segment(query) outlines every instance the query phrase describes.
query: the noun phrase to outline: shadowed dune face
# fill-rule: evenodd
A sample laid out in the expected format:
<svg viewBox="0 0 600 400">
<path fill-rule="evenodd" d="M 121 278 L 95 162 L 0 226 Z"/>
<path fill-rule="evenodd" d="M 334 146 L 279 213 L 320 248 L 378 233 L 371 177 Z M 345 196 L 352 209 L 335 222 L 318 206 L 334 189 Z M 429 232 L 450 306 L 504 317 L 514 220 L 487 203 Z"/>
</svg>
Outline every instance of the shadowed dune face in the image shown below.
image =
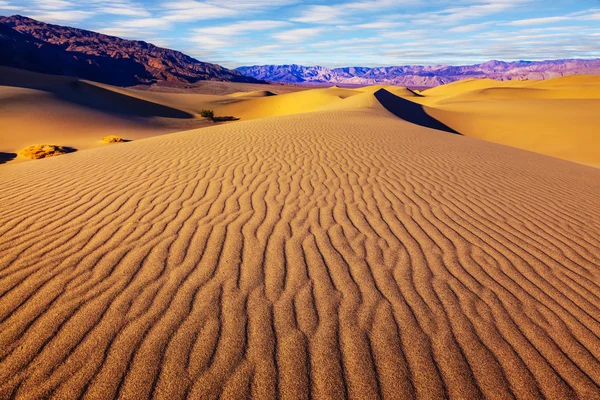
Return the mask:
<svg viewBox="0 0 600 400">
<path fill-rule="evenodd" d="M 259 97 L 266 97 L 275 96 L 276 94 L 270 91 L 264 90 L 266 91 L 260 91 L 242 92 L 238 92 L 230 94 L 230 96 L 235 97 L 244 97 L 248 98 Z"/>
<path fill-rule="evenodd" d="M 279 398 L 568 399 L 600 398 L 600 170 L 411 124 L 384 112 L 369 109 L 328 111 L 242 122 L 89 150 L 47 160 L 2 167 L 0 179 L 0 397 L 5 398 L 203 398 Z"/>
<path fill-rule="evenodd" d="M 50 93 L 62 101 L 108 113 L 143 118 L 153 117 L 176 118 L 192 118 L 193 115 L 180 110 L 123 94 L 113 90 L 108 90 L 102 85 L 70 78 L 49 76 L 4 67 L 0 69 L 0 86 L 22 88 L 38 90 Z"/>
<path fill-rule="evenodd" d="M 379 89 L 374 95 L 379 102 L 390 112 L 400 118 L 408 122 L 421 126 L 451 133 L 457 134 L 459 133 L 428 114 L 425 110 L 424 106 L 402 98 L 391 93 L 384 89 Z"/>
</svg>

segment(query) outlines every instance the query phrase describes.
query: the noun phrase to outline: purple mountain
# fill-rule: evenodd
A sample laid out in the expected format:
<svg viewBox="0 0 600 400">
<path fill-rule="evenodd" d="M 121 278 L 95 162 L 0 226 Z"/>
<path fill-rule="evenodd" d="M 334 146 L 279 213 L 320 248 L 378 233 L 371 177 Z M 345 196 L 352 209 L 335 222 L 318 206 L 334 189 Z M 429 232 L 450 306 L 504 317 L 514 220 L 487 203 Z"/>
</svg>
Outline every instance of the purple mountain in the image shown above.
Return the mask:
<svg viewBox="0 0 600 400">
<path fill-rule="evenodd" d="M 481 64 L 458 66 L 439 65 L 435 66 L 401 66 L 368 68 L 364 67 L 328 68 L 319 66 L 279 65 L 247 66 L 236 68 L 238 72 L 250 77 L 273 82 L 292 83 L 314 83 L 367 85 L 376 84 L 389 84 L 405 86 L 433 86 L 470 78 L 488 78 L 500 80 L 521 80 L 525 79 L 534 80 L 548 79 L 561 76 L 583 74 L 600 74 L 600 59 L 588 60 L 568 59 L 533 62 L 529 61 L 506 62 L 498 61 L 491 61 Z"/>
</svg>

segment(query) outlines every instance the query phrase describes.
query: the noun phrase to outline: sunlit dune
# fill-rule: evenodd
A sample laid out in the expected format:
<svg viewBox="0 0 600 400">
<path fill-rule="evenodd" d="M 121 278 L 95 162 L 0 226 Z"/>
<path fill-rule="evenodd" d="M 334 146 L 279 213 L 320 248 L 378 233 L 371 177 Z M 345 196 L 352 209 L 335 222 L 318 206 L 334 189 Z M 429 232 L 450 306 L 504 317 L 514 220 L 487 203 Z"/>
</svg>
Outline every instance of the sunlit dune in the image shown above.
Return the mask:
<svg viewBox="0 0 600 400">
<path fill-rule="evenodd" d="M 421 106 L 407 108 L 401 118 L 416 121 L 411 115 L 425 113 L 450 130 L 469 136 L 515 147 L 593 166 L 600 166 L 599 140 L 596 133 L 599 121 L 596 110 L 600 108 L 600 80 L 593 76 L 573 76 L 544 81 L 497 81 L 489 79 L 460 81 L 423 91 L 415 91 L 402 87 L 380 85 L 351 89 L 336 87 L 311 89 L 276 95 L 271 91 L 263 90 L 218 94 L 185 93 L 173 93 L 125 89 L 97 83 L 44 75 L 4 68 L 5 73 L 0 80 L 0 97 L 5 105 L 0 111 L 5 128 L 1 134 L 0 151 L 11 154 L 32 143 L 55 142 L 82 150 L 98 146 L 97 138 L 112 134 L 134 140 L 157 135 L 230 121 L 249 120 L 335 109 L 386 109 L 373 95 L 381 90 Z M 215 118 L 208 120 L 200 117 L 203 110 L 213 111 Z M 28 118 L 34 112 L 37 118 Z"/>
<path fill-rule="evenodd" d="M 600 170 L 409 123 L 383 108 L 327 110 L 230 124 L 134 141 L 125 146 L 107 146 L 37 162 L 3 166 L 0 175 L 0 282 L 2 286 L 0 384 L 1 397 L 145 398 L 151 394 L 170 398 L 293 397 L 336 398 L 346 392 L 350 398 L 371 398 L 374 392 L 386 398 L 593 398 L 599 396 L 600 273 L 600 215 L 598 209 Z M 35 176 L 35 191 L 23 184 Z"/>
<path fill-rule="evenodd" d="M 205 121 L 196 118 L 190 112 L 139 99 L 119 93 L 119 89 L 69 78 L 56 77 L 0 67 L 0 120 L 2 124 L 0 131 L 0 152 L 17 152 L 22 148 L 35 143 L 55 143 L 81 150 L 98 146 L 100 137 L 112 134 L 134 140 L 146 137 L 210 125 Z"/>
<path fill-rule="evenodd" d="M 22 81 L 2 82 L 0 116 L 8 128 L 1 133 L 0 170 L 0 398 L 167 399 L 274 398 L 357 399 L 600 399 L 600 169 L 581 164 L 600 165 L 596 82 L 583 77 L 545 82 L 468 81 L 420 92 L 394 86 L 374 86 L 357 89 L 323 88 L 270 95 L 261 90 L 233 94 L 186 94 L 124 89 L 82 81 L 14 73 Z M 57 143 L 74 153 L 27 162 L 15 154 L 30 143 Z M 193 127 L 197 122 L 201 128 L 169 133 L 174 127 Z M 214 118 L 203 120 L 201 110 L 214 111 Z M 49 154 L 62 148 L 35 148 Z"/>
<path fill-rule="evenodd" d="M 425 97 L 413 99 L 426 106 L 430 115 L 464 135 L 478 138 L 593 166 L 600 167 L 600 137 L 597 130 L 600 125 L 600 81 L 597 77 L 587 76 L 559 78 L 542 82 L 528 81 L 510 82 L 480 81 L 458 82 L 422 92 Z"/>
</svg>

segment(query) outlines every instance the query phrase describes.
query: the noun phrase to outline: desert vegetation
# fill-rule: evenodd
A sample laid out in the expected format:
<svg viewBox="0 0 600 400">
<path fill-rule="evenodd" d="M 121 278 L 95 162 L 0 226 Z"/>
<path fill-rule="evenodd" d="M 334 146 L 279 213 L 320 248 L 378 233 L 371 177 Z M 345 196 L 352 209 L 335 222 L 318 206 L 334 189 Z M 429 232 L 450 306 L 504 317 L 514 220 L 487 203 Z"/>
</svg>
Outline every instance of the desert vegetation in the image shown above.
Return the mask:
<svg viewBox="0 0 600 400">
<path fill-rule="evenodd" d="M 204 109 L 200 111 L 200 116 L 207 119 L 214 120 L 214 113 L 212 110 Z"/>
<path fill-rule="evenodd" d="M 21 150 L 18 155 L 26 158 L 35 159 L 45 158 L 59 155 L 68 153 L 74 151 L 74 149 L 68 147 L 48 144 L 36 144 L 27 147 Z"/>
<path fill-rule="evenodd" d="M 114 135 L 109 135 L 102 138 L 102 141 L 106 143 L 117 143 L 124 142 L 125 140 L 118 136 Z"/>
</svg>

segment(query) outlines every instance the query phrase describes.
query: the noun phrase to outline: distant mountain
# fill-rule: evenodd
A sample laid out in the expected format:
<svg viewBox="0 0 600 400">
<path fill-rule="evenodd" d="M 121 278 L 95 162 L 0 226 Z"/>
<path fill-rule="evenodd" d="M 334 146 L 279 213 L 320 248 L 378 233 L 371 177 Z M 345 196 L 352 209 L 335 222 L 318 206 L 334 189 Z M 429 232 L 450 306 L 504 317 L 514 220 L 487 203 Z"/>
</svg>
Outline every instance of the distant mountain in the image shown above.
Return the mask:
<svg viewBox="0 0 600 400">
<path fill-rule="evenodd" d="M 201 62 L 180 52 L 155 46 L 146 42 L 126 40 L 90 31 L 48 24 L 29 18 L 16 15 L 9 17 L 0 17 L 0 65 L 51 74 L 77 77 L 110 84 L 124 86 L 153 83 L 159 81 L 191 83 L 204 80 L 229 81 L 255 83 L 259 81 L 215 64 Z"/>
<path fill-rule="evenodd" d="M 569 59 L 571 60 L 556 60 L 536 62 L 526 61 L 511 62 L 491 61 L 481 64 L 462 66 L 402 66 L 369 68 L 365 67 L 329 68 L 319 66 L 279 65 L 247 66 L 236 68 L 238 72 L 250 77 L 273 82 L 294 83 L 320 83 L 343 84 L 389 84 L 405 86 L 434 86 L 469 78 L 488 78 L 500 80 L 528 79 L 533 80 L 549 79 L 560 76 L 582 74 L 600 74 L 600 59 L 590 60 Z"/>
</svg>

